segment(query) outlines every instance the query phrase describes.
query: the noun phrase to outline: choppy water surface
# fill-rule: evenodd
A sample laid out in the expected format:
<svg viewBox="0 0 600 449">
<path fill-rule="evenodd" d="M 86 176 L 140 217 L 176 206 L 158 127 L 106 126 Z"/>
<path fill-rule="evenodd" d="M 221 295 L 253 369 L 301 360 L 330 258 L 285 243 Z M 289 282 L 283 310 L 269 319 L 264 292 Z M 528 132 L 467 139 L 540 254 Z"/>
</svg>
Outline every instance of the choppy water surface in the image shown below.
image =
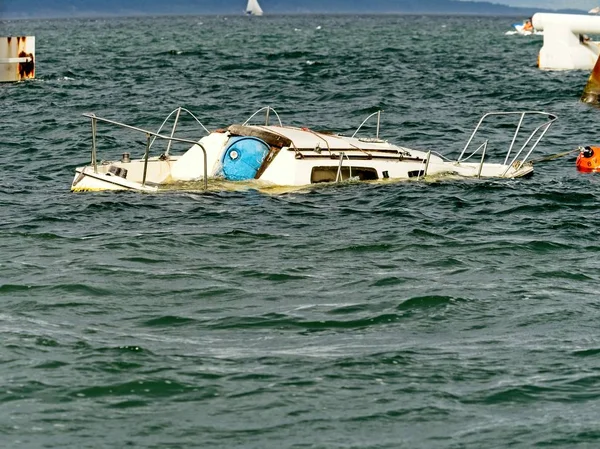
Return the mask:
<svg viewBox="0 0 600 449">
<path fill-rule="evenodd" d="M 533 109 L 555 113 L 560 117 L 539 150 L 542 157 L 598 141 L 599 112 L 577 102 L 588 75 L 584 72 L 540 72 L 534 66 L 542 39 L 503 35 L 514 19 L 425 17 L 208 17 L 29 21 L 3 22 L 2 34 L 34 34 L 37 39 L 37 81 L 1 86 L 0 271 L 0 441 L 5 448 L 116 448 L 369 448 L 596 447 L 600 436 L 600 353 L 597 220 L 600 209 L 600 179 L 575 172 L 573 156 L 538 165 L 534 178 L 522 180 L 418 182 L 338 185 L 288 193 L 258 191 L 251 187 L 206 193 L 174 191 L 151 196 L 127 193 L 70 194 L 74 166 L 87 163 L 90 145 L 89 124 L 80 113 L 91 112 L 153 129 L 179 104 L 193 110 L 210 129 L 242 121 L 262 105 L 273 105 L 286 123 L 348 132 L 370 113 L 383 108 L 382 134 L 390 140 L 417 148 L 433 148 L 455 158 L 481 113 L 493 110 Z M 143 145 L 119 146 L 117 133 L 104 129 L 106 159 L 127 150 L 141 154 Z M 187 137 L 201 136 L 190 128 Z"/>
</svg>

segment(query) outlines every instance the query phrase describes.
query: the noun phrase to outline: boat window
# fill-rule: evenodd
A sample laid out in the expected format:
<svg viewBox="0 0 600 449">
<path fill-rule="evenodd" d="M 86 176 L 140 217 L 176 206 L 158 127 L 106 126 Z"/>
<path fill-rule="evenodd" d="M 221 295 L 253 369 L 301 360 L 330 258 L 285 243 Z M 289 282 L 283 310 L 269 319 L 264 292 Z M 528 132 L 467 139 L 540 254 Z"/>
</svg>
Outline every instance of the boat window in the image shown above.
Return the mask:
<svg viewBox="0 0 600 449">
<path fill-rule="evenodd" d="M 352 175 L 352 178 L 357 178 L 362 181 L 376 180 L 379 179 L 376 169 L 369 167 L 350 167 L 346 166 L 341 168 L 341 180 L 348 180 Z M 318 167 L 313 167 L 311 177 L 311 183 L 335 182 L 338 175 L 339 166 L 316 166 Z"/>
<path fill-rule="evenodd" d="M 417 177 L 421 177 L 425 175 L 425 174 L 424 170 L 413 170 L 408 172 L 408 177 L 410 178 Z"/>
</svg>

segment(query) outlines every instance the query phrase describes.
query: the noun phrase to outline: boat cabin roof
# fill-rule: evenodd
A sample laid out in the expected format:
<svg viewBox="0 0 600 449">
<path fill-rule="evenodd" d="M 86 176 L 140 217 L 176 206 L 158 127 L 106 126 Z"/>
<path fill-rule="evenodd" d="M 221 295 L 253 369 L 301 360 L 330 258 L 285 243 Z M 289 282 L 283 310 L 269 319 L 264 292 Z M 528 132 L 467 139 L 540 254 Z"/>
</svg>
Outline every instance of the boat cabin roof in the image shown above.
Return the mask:
<svg viewBox="0 0 600 449">
<path fill-rule="evenodd" d="M 315 131 L 307 128 L 301 128 L 285 126 L 276 126 L 270 125 L 266 126 L 248 125 L 231 125 L 228 129 L 231 135 L 238 136 L 250 136 L 259 138 L 263 140 L 268 144 L 272 146 L 282 148 L 286 147 L 300 149 L 310 149 L 319 148 L 322 150 L 346 150 L 351 149 L 368 151 L 371 150 L 389 150 L 408 151 L 408 149 L 391 144 L 384 140 L 373 138 L 356 138 L 344 136 L 332 133 Z"/>
</svg>

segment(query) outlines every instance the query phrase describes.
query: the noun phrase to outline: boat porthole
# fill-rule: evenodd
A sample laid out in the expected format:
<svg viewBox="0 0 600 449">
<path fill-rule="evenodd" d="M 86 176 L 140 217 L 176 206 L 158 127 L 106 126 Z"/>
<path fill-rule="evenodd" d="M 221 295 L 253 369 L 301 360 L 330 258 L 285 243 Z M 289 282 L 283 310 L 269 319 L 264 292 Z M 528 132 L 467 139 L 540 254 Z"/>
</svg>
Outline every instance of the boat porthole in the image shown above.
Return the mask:
<svg viewBox="0 0 600 449">
<path fill-rule="evenodd" d="M 232 150 L 229 154 L 229 155 L 232 160 L 236 160 L 239 156 L 238 152 L 236 150 Z"/>
</svg>

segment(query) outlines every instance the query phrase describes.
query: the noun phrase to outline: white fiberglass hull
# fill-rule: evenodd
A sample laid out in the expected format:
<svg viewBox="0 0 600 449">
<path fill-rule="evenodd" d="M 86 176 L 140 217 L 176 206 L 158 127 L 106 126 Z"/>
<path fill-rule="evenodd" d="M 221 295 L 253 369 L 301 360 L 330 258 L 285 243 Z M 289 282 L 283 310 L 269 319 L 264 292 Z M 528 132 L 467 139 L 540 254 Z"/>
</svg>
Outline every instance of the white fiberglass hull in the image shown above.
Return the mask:
<svg viewBox="0 0 600 449">
<path fill-rule="evenodd" d="M 416 150 L 395 145 L 378 138 L 362 138 L 281 125 L 232 125 L 228 128 L 211 133 L 197 142 L 184 140 L 193 144 L 190 149 L 180 156 L 172 156 L 167 153 L 157 157 L 130 160 L 128 156 L 119 161 L 107 162 L 77 168 L 71 191 L 128 190 L 155 192 L 162 187 L 171 189 L 177 183 L 202 180 L 205 184 L 210 178 L 234 182 L 241 181 L 259 182 L 269 186 L 300 187 L 314 184 L 352 180 L 364 181 L 422 179 L 427 177 L 496 178 L 517 178 L 532 175 L 533 167 L 528 158 L 556 117 L 542 112 L 499 112 L 484 114 L 456 162 L 448 160 L 433 152 Z M 505 155 L 498 158 L 489 153 L 487 136 L 484 141 L 477 136 L 483 121 L 488 117 L 517 118 L 519 124 Z M 546 121 L 536 127 L 528 138 L 517 139 L 526 115 L 541 118 Z M 514 143 L 519 140 L 526 140 L 519 149 Z M 93 120 L 106 120 L 94 116 Z"/>
</svg>

